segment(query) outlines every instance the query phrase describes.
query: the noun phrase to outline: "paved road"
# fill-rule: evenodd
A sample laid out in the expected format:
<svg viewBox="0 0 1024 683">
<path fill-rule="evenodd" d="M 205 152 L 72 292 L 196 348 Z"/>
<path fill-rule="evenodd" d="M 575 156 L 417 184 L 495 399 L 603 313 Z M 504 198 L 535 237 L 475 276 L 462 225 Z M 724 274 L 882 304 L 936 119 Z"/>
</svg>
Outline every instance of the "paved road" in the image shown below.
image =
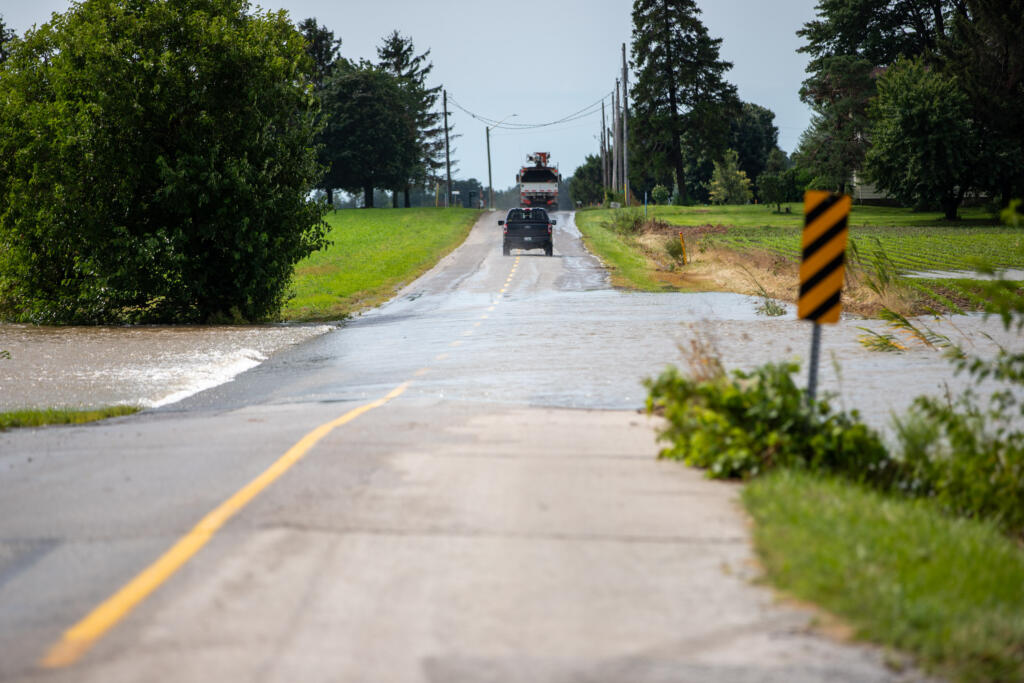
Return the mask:
<svg viewBox="0 0 1024 683">
<path fill-rule="evenodd" d="M 238 379 L 168 408 L 91 426 L 0 434 L 0 679 L 51 681 L 819 681 L 900 680 L 873 650 L 835 642 L 808 629 L 811 614 L 779 603 L 770 591 L 750 582 L 756 571 L 733 485 L 709 482 L 676 464 L 656 461 L 652 424 L 636 410 L 644 400 L 640 380 L 679 358 L 680 322 L 728 312 L 730 319 L 753 318 L 754 303 L 728 295 L 648 295 L 613 292 L 600 265 L 582 249 L 571 214 L 559 214 L 554 258 L 535 251 L 502 258 L 496 216 L 484 216 L 463 246 L 388 304 L 323 337 L 282 353 Z"/>
</svg>

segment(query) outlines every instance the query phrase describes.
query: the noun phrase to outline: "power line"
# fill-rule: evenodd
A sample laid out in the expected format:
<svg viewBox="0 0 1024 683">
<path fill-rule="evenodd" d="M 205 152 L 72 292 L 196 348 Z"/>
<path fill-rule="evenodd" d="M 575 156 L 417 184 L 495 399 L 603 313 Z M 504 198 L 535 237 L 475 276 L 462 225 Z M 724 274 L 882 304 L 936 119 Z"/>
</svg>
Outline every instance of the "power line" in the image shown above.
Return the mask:
<svg viewBox="0 0 1024 683">
<path fill-rule="evenodd" d="M 493 129 L 521 130 L 542 128 L 578 120 L 597 113 L 601 104 L 612 94 L 609 92 L 595 102 L 560 119 L 544 123 L 525 123 L 503 122 L 472 112 L 460 104 L 449 93 L 448 100 L 456 107 L 473 118 L 482 122 L 487 126 Z"/>
</svg>

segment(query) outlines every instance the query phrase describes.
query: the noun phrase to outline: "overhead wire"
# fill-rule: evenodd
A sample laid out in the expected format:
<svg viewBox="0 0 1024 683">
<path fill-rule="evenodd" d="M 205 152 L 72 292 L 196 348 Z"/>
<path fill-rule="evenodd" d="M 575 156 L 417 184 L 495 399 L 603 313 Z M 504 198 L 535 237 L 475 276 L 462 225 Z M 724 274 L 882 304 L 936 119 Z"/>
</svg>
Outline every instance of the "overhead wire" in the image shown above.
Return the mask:
<svg viewBox="0 0 1024 683">
<path fill-rule="evenodd" d="M 462 105 L 449 93 L 448 101 L 465 113 L 475 119 L 482 122 L 492 129 L 521 130 L 542 128 L 570 122 L 582 119 L 597 113 L 601 104 L 612 95 L 611 90 L 595 102 L 560 119 L 543 123 L 520 123 L 496 120 L 473 112 Z"/>
</svg>

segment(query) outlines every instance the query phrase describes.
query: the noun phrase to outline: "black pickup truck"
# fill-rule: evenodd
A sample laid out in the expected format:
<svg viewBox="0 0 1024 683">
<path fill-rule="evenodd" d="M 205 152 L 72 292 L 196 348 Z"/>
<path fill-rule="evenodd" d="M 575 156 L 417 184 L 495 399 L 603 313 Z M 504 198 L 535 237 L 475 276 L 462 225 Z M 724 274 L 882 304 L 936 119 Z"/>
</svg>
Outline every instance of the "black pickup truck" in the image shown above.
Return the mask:
<svg viewBox="0 0 1024 683">
<path fill-rule="evenodd" d="M 557 221 L 550 218 L 545 210 L 540 208 L 515 208 L 509 210 L 505 220 L 498 220 L 499 226 L 504 226 L 503 233 L 503 255 L 508 256 L 513 248 L 522 249 L 544 249 L 546 256 L 553 256 L 553 243 L 552 230 Z"/>
</svg>

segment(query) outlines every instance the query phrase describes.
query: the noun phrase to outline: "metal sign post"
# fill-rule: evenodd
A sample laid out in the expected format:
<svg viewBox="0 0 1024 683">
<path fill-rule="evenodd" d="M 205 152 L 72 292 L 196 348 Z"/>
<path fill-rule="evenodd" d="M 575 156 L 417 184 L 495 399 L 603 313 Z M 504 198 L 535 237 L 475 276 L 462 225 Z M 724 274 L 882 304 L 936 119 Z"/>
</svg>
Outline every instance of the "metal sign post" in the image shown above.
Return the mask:
<svg viewBox="0 0 1024 683">
<path fill-rule="evenodd" d="M 815 400 L 817 387 L 821 332 L 821 324 L 838 322 L 841 310 L 840 296 L 844 277 L 844 262 L 848 231 L 848 218 L 852 203 L 848 195 L 819 191 L 808 191 L 805 195 L 804 207 L 805 221 L 802 239 L 802 262 L 800 268 L 800 286 L 798 302 L 798 318 L 813 322 L 807 396 L 810 404 Z"/>
</svg>

